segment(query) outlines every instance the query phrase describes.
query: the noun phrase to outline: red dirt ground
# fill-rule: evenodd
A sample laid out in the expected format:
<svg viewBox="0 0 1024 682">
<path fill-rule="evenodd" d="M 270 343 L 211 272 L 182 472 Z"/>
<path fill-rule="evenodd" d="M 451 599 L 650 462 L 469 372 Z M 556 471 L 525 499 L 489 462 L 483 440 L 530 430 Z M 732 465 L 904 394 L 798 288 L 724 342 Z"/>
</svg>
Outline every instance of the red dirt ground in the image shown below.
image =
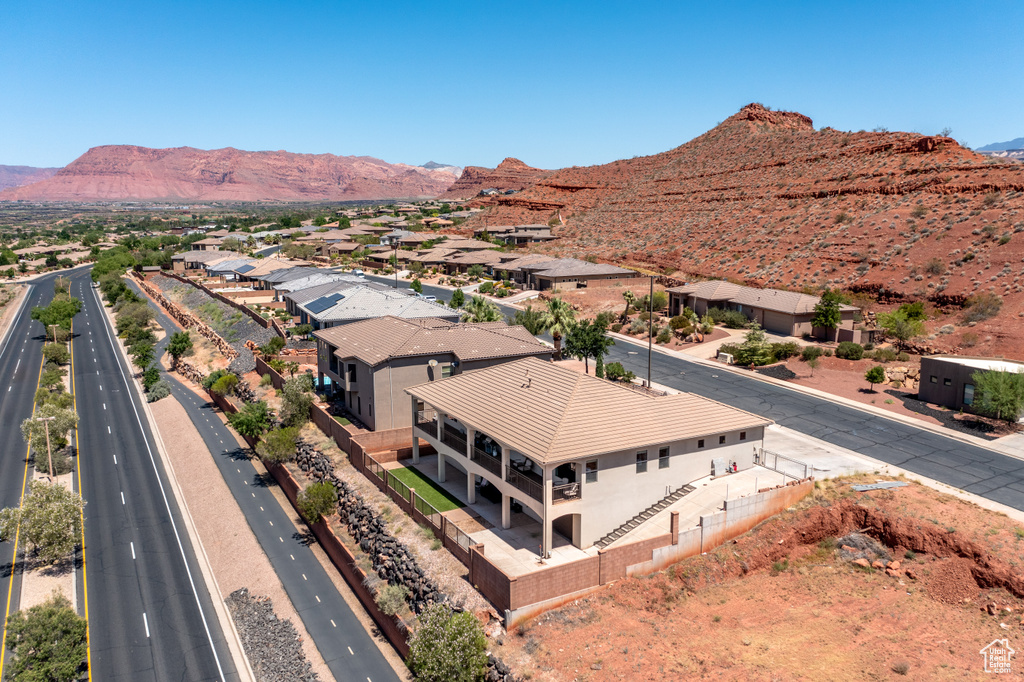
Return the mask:
<svg viewBox="0 0 1024 682">
<path fill-rule="evenodd" d="M 684 561 L 652 577 L 625 580 L 535 620 L 494 648 L 517 672 L 536 680 L 655 680 L 680 679 L 777 680 L 863 680 L 984 678 L 979 650 L 994 639 L 1008 637 L 1012 647 L 1024 640 L 1021 613 L 1023 590 L 1020 555 L 1024 528 L 1004 516 L 916 484 L 894 490 L 855 493 L 843 482 L 822 482 L 811 498 L 713 553 Z M 860 529 L 883 542 L 901 564 L 894 574 L 857 567 L 839 557 L 834 539 Z"/>
</svg>

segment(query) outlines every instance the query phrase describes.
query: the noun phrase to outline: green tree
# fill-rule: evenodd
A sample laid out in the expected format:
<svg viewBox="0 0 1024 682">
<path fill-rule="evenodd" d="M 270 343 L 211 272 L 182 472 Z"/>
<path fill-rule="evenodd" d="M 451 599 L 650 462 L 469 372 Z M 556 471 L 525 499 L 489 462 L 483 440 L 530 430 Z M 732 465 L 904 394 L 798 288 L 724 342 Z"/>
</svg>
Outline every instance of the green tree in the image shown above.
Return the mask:
<svg viewBox="0 0 1024 682">
<path fill-rule="evenodd" d="M 256 440 L 270 427 L 272 419 L 272 412 L 265 401 L 244 404 L 238 412 L 231 414 L 228 418 L 231 425 L 241 435 Z"/>
<path fill-rule="evenodd" d="M 63 365 L 68 363 L 70 359 L 70 354 L 66 345 L 59 343 L 48 343 L 43 346 L 43 357 L 48 361 Z"/>
<path fill-rule="evenodd" d="M 450 307 L 456 309 L 461 308 L 465 303 L 465 296 L 461 288 L 456 288 L 453 292 L 449 303 Z"/>
<path fill-rule="evenodd" d="M 167 352 L 172 358 L 173 365 L 176 367 L 181 358 L 191 353 L 193 345 L 189 332 L 185 331 L 180 331 L 172 334 L 167 346 Z"/>
<path fill-rule="evenodd" d="M 310 484 L 297 495 L 296 504 L 300 513 L 307 523 L 314 523 L 320 520 L 321 516 L 329 516 L 335 510 L 337 502 L 336 493 L 333 485 L 329 480 Z"/>
<path fill-rule="evenodd" d="M 8 630 L 7 642 L 13 655 L 11 662 L 9 679 L 13 682 L 63 682 L 80 679 L 85 666 L 87 655 L 87 621 L 75 612 L 70 602 L 61 594 L 55 593 L 50 599 L 27 610 L 12 614 L 7 624 Z"/>
<path fill-rule="evenodd" d="M 813 377 L 814 370 L 819 366 L 820 362 L 819 356 L 816 355 L 806 358 L 806 363 L 811 369 L 811 377 Z"/>
<path fill-rule="evenodd" d="M 478 323 L 498 321 L 503 319 L 499 309 L 496 304 L 488 300 L 482 296 L 474 295 L 468 304 L 466 304 L 461 318 L 462 322 Z"/>
<path fill-rule="evenodd" d="M 314 330 L 313 325 L 308 323 L 304 323 L 295 326 L 293 330 L 292 330 L 294 334 L 301 336 L 308 340 L 309 336 Z"/>
<path fill-rule="evenodd" d="M 136 366 L 143 368 L 149 366 L 153 361 L 155 357 L 155 351 L 153 345 L 147 342 L 143 341 L 130 346 L 129 352 Z"/>
<path fill-rule="evenodd" d="M 875 319 L 886 335 L 895 339 L 897 346 L 901 349 L 905 348 L 906 344 L 913 338 L 920 336 L 924 333 L 924 323 L 919 319 L 909 319 L 904 311 L 898 310 L 891 313 L 878 313 Z"/>
<path fill-rule="evenodd" d="M 275 358 L 280 352 L 285 347 L 286 343 L 284 339 L 278 336 L 274 336 L 265 344 L 258 349 L 265 358 Z"/>
<path fill-rule="evenodd" d="M 282 421 L 288 426 L 300 426 L 308 421 L 311 407 L 314 401 L 314 396 L 312 392 L 312 377 L 307 374 L 301 374 L 285 381 L 282 390 L 282 403 L 280 415 Z"/>
<path fill-rule="evenodd" d="M 974 399 L 972 407 L 979 412 L 1012 423 L 1016 422 L 1024 412 L 1024 373 L 1001 371 L 974 372 L 972 377 L 975 387 Z"/>
<path fill-rule="evenodd" d="M 422 294 L 423 290 L 422 284 L 418 278 L 412 281 L 410 285 L 411 290 L 417 293 Z"/>
<path fill-rule="evenodd" d="M 487 663 L 487 642 L 480 624 L 470 611 L 455 613 L 446 603 L 436 603 L 429 606 L 419 617 L 419 624 L 409 641 L 410 650 L 407 662 L 417 679 L 423 682 L 477 682 L 483 679 Z"/>
<path fill-rule="evenodd" d="M 151 364 L 142 372 L 142 381 L 145 392 L 149 392 L 158 381 L 160 381 L 160 374 L 159 370 L 156 366 Z"/>
<path fill-rule="evenodd" d="M 865 378 L 871 386 L 872 392 L 875 392 L 874 385 L 882 383 L 885 381 L 885 371 L 883 367 L 879 365 L 876 365 L 866 371 Z"/>
<path fill-rule="evenodd" d="M 750 328 L 746 334 L 744 342 L 737 347 L 736 362 L 743 365 L 753 364 L 758 366 L 771 363 L 772 359 L 771 345 L 765 332 L 756 321 L 751 323 Z"/>
<path fill-rule="evenodd" d="M 547 301 L 547 306 L 543 313 L 542 323 L 552 336 L 554 343 L 554 360 L 561 360 L 561 348 L 562 338 L 571 328 L 575 320 L 575 312 L 569 303 L 557 297 Z"/>
<path fill-rule="evenodd" d="M 227 373 L 217 379 L 210 388 L 210 391 L 221 396 L 232 395 L 239 382 L 239 378 L 235 374 Z"/>
<path fill-rule="evenodd" d="M 838 328 L 841 322 L 841 295 L 837 292 L 830 289 L 827 287 L 820 297 L 818 303 L 814 306 L 812 319 L 811 321 L 812 327 L 826 329 L 826 337 L 831 338 L 832 332 Z"/>
<path fill-rule="evenodd" d="M 533 308 L 532 304 L 527 304 L 526 308 L 521 310 L 517 310 L 512 317 L 507 320 L 510 325 L 520 325 L 526 328 L 529 333 L 535 336 L 542 334 L 546 330 L 543 324 L 543 320 L 544 314 L 542 310 Z"/>
<path fill-rule="evenodd" d="M 57 325 L 65 329 L 70 329 L 73 317 L 81 311 L 81 301 L 73 297 L 57 297 L 46 307 L 35 306 L 31 312 L 31 319 L 39 321 L 44 326 L 46 335 L 52 335 L 52 326 Z"/>
<path fill-rule="evenodd" d="M 480 264 L 472 264 L 467 270 L 467 275 L 471 277 L 478 278 L 482 277 L 484 274 L 484 267 Z"/>
<path fill-rule="evenodd" d="M 296 453 L 298 436 L 298 429 L 293 427 L 288 427 L 270 430 L 264 439 L 257 447 L 258 454 L 265 460 L 272 463 L 281 463 L 291 460 Z"/>
<path fill-rule="evenodd" d="M 591 320 L 584 320 L 573 325 L 565 337 L 564 354 L 574 358 L 585 360 L 585 373 L 589 373 L 589 358 L 602 359 L 608 352 L 614 341 L 607 336 L 605 327 Z"/>
<path fill-rule="evenodd" d="M 21 508 L 13 507 L 0 510 L 0 536 L 5 540 L 12 539 L 19 530 L 31 549 L 41 561 L 52 564 L 72 556 L 81 533 L 81 513 L 85 503 L 79 495 L 60 484 L 37 480 L 30 483 L 30 492 L 24 499 Z"/>
<path fill-rule="evenodd" d="M 78 414 L 72 409 L 62 408 L 52 403 L 47 403 L 37 410 L 34 416 L 24 420 L 21 425 L 21 432 L 26 443 L 31 443 L 33 449 L 42 452 L 46 452 L 47 434 L 48 429 L 51 449 L 55 450 L 64 448 L 68 445 L 67 434 L 77 428 Z M 41 422 L 40 418 L 49 419 Z"/>
</svg>

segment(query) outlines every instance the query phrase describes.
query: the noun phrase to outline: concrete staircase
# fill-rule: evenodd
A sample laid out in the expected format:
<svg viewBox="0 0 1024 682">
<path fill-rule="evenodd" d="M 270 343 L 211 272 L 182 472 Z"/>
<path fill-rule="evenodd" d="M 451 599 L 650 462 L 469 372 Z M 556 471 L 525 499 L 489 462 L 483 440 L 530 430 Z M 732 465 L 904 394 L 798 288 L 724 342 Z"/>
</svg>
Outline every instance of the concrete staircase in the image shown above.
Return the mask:
<svg viewBox="0 0 1024 682">
<path fill-rule="evenodd" d="M 695 490 L 693 485 L 684 485 L 637 515 L 596 542 L 595 546 L 601 549 L 611 544 L 638 526 L 651 518 L 684 496 Z"/>
</svg>

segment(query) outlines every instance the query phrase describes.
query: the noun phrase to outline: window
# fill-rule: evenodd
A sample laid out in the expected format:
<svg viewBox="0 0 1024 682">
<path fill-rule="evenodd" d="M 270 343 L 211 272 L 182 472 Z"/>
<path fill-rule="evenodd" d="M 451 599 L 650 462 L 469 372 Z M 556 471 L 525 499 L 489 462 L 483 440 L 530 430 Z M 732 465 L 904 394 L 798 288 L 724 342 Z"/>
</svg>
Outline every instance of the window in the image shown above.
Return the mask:
<svg viewBox="0 0 1024 682">
<path fill-rule="evenodd" d="M 637 452 L 636 457 L 636 473 L 642 473 L 647 471 L 647 456 L 648 454 L 646 450 Z"/>
<path fill-rule="evenodd" d="M 746 440 L 747 433 L 745 431 L 741 431 L 739 436 L 739 440 L 744 441 L 742 440 Z"/>
<path fill-rule="evenodd" d="M 352 382 L 357 380 L 357 376 L 356 371 L 356 365 L 353 363 L 349 363 L 347 366 L 348 377 L 348 381 Z"/>
<path fill-rule="evenodd" d="M 943 385 L 946 386 L 951 386 L 952 383 L 950 378 L 944 378 L 943 381 Z"/>
<path fill-rule="evenodd" d="M 703 448 L 705 447 L 705 443 L 704 439 L 699 439 L 697 445 L 698 449 Z"/>
<path fill-rule="evenodd" d="M 593 460 L 585 462 L 585 483 L 596 483 L 598 479 L 598 460 Z"/>
<path fill-rule="evenodd" d="M 935 375 L 931 375 L 930 378 L 930 383 L 934 383 L 933 384 L 937 383 L 937 378 Z"/>
<path fill-rule="evenodd" d="M 963 394 L 963 401 L 965 405 L 970 406 L 973 404 L 974 392 L 975 388 L 973 384 L 965 384 Z"/>
<path fill-rule="evenodd" d="M 450 364 L 442 366 L 441 371 L 441 378 L 447 378 L 451 377 L 452 373 L 452 367 Z"/>
<path fill-rule="evenodd" d="M 726 440 L 726 436 L 725 435 L 721 435 L 720 437 L 719 435 L 719 444 L 725 444 Z"/>
<path fill-rule="evenodd" d="M 669 447 L 663 447 L 659 449 L 659 469 L 668 468 L 670 464 L 669 451 Z"/>
</svg>

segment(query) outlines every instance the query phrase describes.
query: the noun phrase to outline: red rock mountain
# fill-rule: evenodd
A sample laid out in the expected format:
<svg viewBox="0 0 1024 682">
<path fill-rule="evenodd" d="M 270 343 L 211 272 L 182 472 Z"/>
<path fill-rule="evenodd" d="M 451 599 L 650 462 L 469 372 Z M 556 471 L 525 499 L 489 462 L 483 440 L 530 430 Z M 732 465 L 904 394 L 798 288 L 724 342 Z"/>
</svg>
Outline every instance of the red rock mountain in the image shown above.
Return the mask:
<svg viewBox="0 0 1024 682">
<path fill-rule="evenodd" d="M 21 186 L 41 181 L 50 177 L 60 170 L 59 168 L 42 168 L 26 166 L 18 166 L 0 165 L 0 190 Z"/>
<path fill-rule="evenodd" d="M 681 270 L 681 275 L 733 278 L 755 284 L 797 289 L 836 286 L 910 299 L 927 298 L 939 304 L 954 304 L 980 292 L 993 292 L 1004 298 L 1002 323 L 981 330 L 980 352 L 989 331 L 1007 342 L 1018 339 L 1015 354 L 1024 357 L 1018 312 L 1024 312 L 1024 167 L 1020 164 L 986 157 L 959 146 L 952 138 L 896 132 L 845 132 L 827 128 L 815 130 L 809 118 L 797 113 L 775 112 L 753 103 L 710 131 L 669 152 L 597 166 L 565 169 L 553 172 L 519 194 L 491 199 L 492 207 L 466 226 L 545 222 L 559 214 L 566 223 L 555 231 L 563 239 L 552 247 L 574 255 L 659 269 Z M 950 344 L 962 340 L 960 336 L 945 338 Z"/>
<path fill-rule="evenodd" d="M 0 193 L 0 199 L 18 199 L 38 201 L 131 200 L 168 199 L 198 201 L 317 201 L 433 197 L 446 190 L 456 179 L 454 173 L 401 164 L 390 164 L 372 157 L 296 154 L 280 151 L 250 152 L 228 148 L 208 151 L 191 148 L 154 149 L 132 146 L 101 146 L 90 150 L 49 179 Z"/>
<path fill-rule="evenodd" d="M 477 195 L 481 190 L 491 188 L 502 190 L 521 190 L 534 184 L 552 172 L 531 167 L 517 159 L 509 157 L 505 159 L 494 169 L 472 166 L 466 167 L 457 181 L 439 198 L 446 199 L 469 199 Z"/>
</svg>

